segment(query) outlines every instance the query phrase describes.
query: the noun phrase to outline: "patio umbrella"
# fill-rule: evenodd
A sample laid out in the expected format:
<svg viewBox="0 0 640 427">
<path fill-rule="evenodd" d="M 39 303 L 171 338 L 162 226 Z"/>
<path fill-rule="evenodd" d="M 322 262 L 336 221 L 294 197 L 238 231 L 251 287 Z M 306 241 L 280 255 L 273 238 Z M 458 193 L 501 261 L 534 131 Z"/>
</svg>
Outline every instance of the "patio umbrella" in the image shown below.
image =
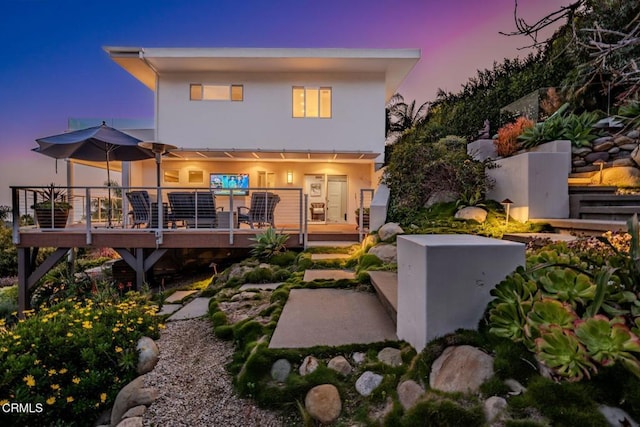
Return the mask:
<svg viewBox="0 0 640 427">
<path fill-rule="evenodd" d="M 106 161 L 108 189 L 108 207 L 107 212 L 108 226 L 111 226 L 111 220 L 110 161 L 130 161 L 147 159 L 155 157 L 153 152 L 138 145 L 141 140 L 108 126 L 103 121 L 102 125 L 42 138 L 35 140 L 40 145 L 32 150 L 57 159 L 75 159 L 89 161 Z"/>
</svg>

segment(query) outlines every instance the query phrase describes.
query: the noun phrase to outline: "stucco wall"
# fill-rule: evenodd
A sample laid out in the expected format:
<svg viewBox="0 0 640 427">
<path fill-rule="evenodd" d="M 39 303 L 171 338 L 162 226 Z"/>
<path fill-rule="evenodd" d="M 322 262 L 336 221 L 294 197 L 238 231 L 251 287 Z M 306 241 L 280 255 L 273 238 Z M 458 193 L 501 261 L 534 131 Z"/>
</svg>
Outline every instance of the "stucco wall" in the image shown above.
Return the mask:
<svg viewBox="0 0 640 427">
<path fill-rule="evenodd" d="M 181 147 L 202 148 L 276 149 L 349 150 L 367 150 L 384 153 L 384 75 L 379 73 L 363 74 L 308 74 L 288 73 L 284 74 L 264 73 L 201 73 L 197 74 L 164 74 L 159 77 L 157 135 L 159 141 Z M 292 86 L 328 86 L 332 88 L 332 119 L 309 118 L 292 118 Z M 244 98 L 243 102 L 219 101 L 190 101 L 189 96 L 190 83 L 215 84 L 244 84 Z"/>
</svg>

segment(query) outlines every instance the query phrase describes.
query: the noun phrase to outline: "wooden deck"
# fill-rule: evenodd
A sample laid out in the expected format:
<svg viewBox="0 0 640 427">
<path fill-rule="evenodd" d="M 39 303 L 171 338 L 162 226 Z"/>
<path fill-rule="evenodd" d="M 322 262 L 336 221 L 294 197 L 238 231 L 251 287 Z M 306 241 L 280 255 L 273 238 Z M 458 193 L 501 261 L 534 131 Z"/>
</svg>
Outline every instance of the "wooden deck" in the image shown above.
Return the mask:
<svg viewBox="0 0 640 427">
<path fill-rule="evenodd" d="M 190 249 L 195 248 L 249 248 L 255 242 L 251 239 L 263 230 L 246 228 L 232 229 L 181 228 L 173 229 L 132 229 L 96 227 L 89 229 L 78 225 L 60 229 L 20 228 L 17 234 L 18 261 L 19 311 L 21 312 L 28 308 L 29 290 L 73 248 L 113 248 L 136 273 L 136 288 L 140 289 L 145 281 L 145 273 L 171 249 L 180 248 Z M 277 231 L 291 235 L 286 246 L 292 249 L 305 247 L 305 241 L 347 241 L 358 242 L 359 235 L 355 224 L 308 224 L 306 233 L 297 226 L 279 226 Z M 52 247 L 57 249 L 42 264 L 36 265 L 37 254 L 42 247 Z"/>
</svg>

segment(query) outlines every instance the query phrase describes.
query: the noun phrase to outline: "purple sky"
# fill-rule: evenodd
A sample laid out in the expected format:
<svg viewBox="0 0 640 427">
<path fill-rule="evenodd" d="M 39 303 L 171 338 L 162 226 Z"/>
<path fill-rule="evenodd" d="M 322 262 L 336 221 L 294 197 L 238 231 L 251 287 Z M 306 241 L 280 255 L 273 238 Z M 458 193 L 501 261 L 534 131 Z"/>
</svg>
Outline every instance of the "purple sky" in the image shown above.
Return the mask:
<svg viewBox="0 0 640 427">
<path fill-rule="evenodd" d="M 526 54 L 515 49 L 526 44 L 526 39 L 500 36 L 497 32 L 513 30 L 513 0 L 394 0 L 326 0 L 322 1 L 258 0 L 217 1 L 213 0 L 108 0 L 99 1 L 59 0 L 0 0 L 0 41 L 4 49 L 0 67 L 0 204 L 10 204 L 9 185 L 43 185 L 53 181 L 65 183 L 64 164 L 59 161 L 59 173 L 54 175 L 54 160 L 30 152 L 36 138 L 64 132 L 69 117 L 124 118 L 149 118 L 153 116 L 153 93 L 109 59 L 101 46 L 184 47 L 336 47 L 359 48 L 422 48 L 422 58 L 400 89 L 406 99 L 422 102 L 434 99 L 438 88 L 455 91 L 479 69 L 491 67 L 493 61 Z M 519 0 L 522 16 L 532 21 L 568 1 L 563 0 Z M 76 183 L 100 184 L 104 174 L 94 175 L 99 181 L 88 182 L 92 173 L 87 171 L 87 181 L 82 181 L 84 172 L 78 171 Z"/>
</svg>

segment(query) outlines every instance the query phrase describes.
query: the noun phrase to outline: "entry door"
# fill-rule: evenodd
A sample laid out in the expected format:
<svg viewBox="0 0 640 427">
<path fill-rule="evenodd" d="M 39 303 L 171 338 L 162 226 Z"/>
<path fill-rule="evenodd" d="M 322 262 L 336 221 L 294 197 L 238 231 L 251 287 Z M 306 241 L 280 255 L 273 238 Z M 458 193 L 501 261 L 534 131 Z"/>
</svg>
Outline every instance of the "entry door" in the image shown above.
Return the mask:
<svg viewBox="0 0 640 427">
<path fill-rule="evenodd" d="M 341 175 L 329 175 L 327 178 L 327 222 L 336 223 L 346 223 L 347 213 L 347 176 Z"/>
</svg>

